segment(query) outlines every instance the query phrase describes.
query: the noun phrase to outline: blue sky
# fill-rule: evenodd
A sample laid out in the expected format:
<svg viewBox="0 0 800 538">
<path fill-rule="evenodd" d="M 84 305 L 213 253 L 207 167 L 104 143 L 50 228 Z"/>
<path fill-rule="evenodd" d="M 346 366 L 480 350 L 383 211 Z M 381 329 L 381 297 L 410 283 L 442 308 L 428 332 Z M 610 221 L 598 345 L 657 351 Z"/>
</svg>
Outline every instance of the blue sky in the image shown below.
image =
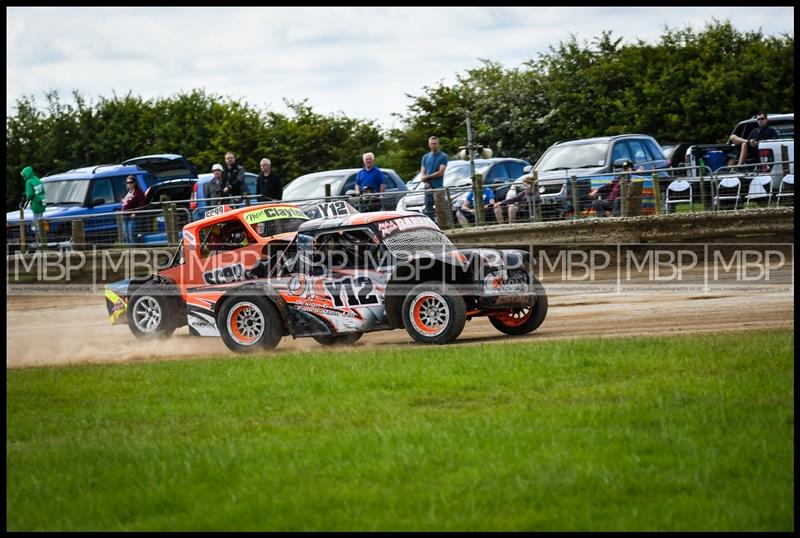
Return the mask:
<svg viewBox="0 0 800 538">
<path fill-rule="evenodd" d="M 690 26 L 699 31 L 713 18 L 730 21 L 739 30 L 794 35 L 794 7 L 680 7 L 672 8 L 625 7 L 401 8 L 338 7 L 324 8 L 22 8 L 7 8 L 7 114 L 13 114 L 15 100 L 23 95 L 34 95 L 41 104 L 47 90 L 56 89 L 67 98 L 75 88 L 91 101 L 99 97 L 131 93 L 150 99 L 196 88 L 242 100 L 262 109 L 285 112 L 284 98 L 296 101 L 306 98 L 315 111 L 326 114 L 341 112 L 351 117 L 376 121 L 386 128 L 396 124 L 391 112 L 403 113 L 411 100 L 405 94 L 420 95 L 424 86 L 454 81 L 456 74 L 479 65 L 479 58 L 487 58 L 512 68 L 576 34 L 579 40 L 590 40 L 607 30 L 629 42 L 639 38 L 656 41 L 666 26 L 675 29 Z"/>
</svg>

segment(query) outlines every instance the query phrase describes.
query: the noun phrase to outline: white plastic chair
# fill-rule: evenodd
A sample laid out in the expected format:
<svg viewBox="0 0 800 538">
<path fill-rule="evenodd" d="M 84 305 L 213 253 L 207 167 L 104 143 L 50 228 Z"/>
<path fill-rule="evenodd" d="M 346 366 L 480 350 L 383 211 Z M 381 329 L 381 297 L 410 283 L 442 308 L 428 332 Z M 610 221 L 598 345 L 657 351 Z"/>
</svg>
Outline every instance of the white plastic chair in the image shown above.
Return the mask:
<svg viewBox="0 0 800 538">
<path fill-rule="evenodd" d="M 794 174 L 787 174 L 781 181 L 779 187 L 779 191 L 776 195 L 776 206 L 780 205 L 781 198 L 791 197 L 793 200 L 794 192 Z M 785 187 L 788 185 L 790 189 L 787 191 Z"/>
<path fill-rule="evenodd" d="M 734 210 L 738 209 L 738 204 L 741 194 L 741 179 L 737 176 L 724 176 L 718 178 L 718 182 L 716 182 L 715 193 L 713 201 L 713 205 L 715 209 L 719 209 L 720 200 L 735 200 Z M 722 195 L 720 191 L 723 189 L 733 189 L 736 188 L 736 195 L 728 194 Z"/>
<path fill-rule="evenodd" d="M 748 189 L 748 193 L 745 198 L 745 207 L 750 200 L 756 200 L 766 198 L 768 207 L 772 198 L 772 177 L 768 175 L 762 175 L 760 176 L 756 176 L 752 178 Z"/>
<path fill-rule="evenodd" d="M 690 211 L 692 208 L 692 186 L 687 180 L 673 180 L 668 186 L 666 192 L 666 207 L 668 214 L 670 205 L 680 204 L 688 202 L 690 206 Z M 688 197 L 675 198 L 670 196 L 671 191 L 673 193 L 684 193 L 688 192 Z"/>
</svg>

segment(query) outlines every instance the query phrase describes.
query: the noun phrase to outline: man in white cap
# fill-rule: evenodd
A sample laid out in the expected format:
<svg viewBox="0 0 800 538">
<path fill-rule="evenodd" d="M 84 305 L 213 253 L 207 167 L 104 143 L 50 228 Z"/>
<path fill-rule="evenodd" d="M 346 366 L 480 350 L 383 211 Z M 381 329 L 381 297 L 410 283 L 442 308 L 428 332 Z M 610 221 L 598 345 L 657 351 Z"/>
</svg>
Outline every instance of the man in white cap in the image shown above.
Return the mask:
<svg viewBox="0 0 800 538">
<path fill-rule="evenodd" d="M 213 176 L 212 180 L 206 183 L 204 187 L 204 198 L 208 199 L 211 198 L 220 198 L 223 196 L 222 187 L 222 182 L 223 166 L 220 164 L 214 164 L 211 169 Z M 206 202 L 209 207 L 213 207 L 221 203 L 221 200 L 210 200 Z"/>
</svg>

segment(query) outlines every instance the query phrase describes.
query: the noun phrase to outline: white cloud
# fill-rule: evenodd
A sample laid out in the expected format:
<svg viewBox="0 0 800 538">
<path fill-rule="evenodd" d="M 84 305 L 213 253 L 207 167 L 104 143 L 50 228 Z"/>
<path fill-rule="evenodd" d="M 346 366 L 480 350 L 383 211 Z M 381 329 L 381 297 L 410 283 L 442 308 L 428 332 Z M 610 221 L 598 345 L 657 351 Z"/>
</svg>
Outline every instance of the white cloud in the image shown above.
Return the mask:
<svg viewBox="0 0 800 538">
<path fill-rule="evenodd" d="M 442 80 L 453 82 L 456 74 L 479 65 L 478 58 L 495 59 L 507 67 L 519 65 L 574 35 L 587 42 L 607 30 L 627 40 L 657 40 L 665 27 L 701 29 L 713 17 L 730 20 L 738 30 L 793 34 L 793 8 L 650 8 L 533 8 L 503 8 L 7 8 L 7 114 L 13 113 L 13 103 L 25 93 L 41 99 L 46 91 L 57 87 L 65 97 L 74 88 L 91 98 L 131 93 L 147 98 L 171 95 L 198 87 L 284 112 L 283 99 L 306 99 L 320 113 L 344 112 L 347 116 L 377 120 L 387 127 L 393 123 L 391 112 L 403 113 L 409 101 L 404 94 L 421 94 L 423 86 Z"/>
</svg>

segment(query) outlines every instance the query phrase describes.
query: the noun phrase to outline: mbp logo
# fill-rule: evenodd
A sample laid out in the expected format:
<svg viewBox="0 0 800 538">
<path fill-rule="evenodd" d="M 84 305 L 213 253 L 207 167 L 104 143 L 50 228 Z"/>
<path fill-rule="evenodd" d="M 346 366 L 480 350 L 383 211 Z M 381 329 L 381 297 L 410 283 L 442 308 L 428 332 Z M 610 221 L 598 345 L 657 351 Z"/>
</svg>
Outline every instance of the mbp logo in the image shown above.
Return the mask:
<svg viewBox="0 0 800 538">
<path fill-rule="evenodd" d="M 687 273 L 698 266 L 699 258 L 698 254 L 691 250 L 677 249 L 649 249 L 643 253 L 638 253 L 634 250 L 628 250 L 625 254 L 625 277 L 626 281 L 640 280 L 645 272 L 649 281 L 659 282 L 684 281 Z"/>
<path fill-rule="evenodd" d="M 720 250 L 713 250 L 712 272 L 710 270 L 709 279 L 714 282 L 734 280 L 738 282 L 770 282 L 786 265 L 786 256 L 781 250 L 773 249 L 738 249 L 727 252 Z"/>
</svg>

